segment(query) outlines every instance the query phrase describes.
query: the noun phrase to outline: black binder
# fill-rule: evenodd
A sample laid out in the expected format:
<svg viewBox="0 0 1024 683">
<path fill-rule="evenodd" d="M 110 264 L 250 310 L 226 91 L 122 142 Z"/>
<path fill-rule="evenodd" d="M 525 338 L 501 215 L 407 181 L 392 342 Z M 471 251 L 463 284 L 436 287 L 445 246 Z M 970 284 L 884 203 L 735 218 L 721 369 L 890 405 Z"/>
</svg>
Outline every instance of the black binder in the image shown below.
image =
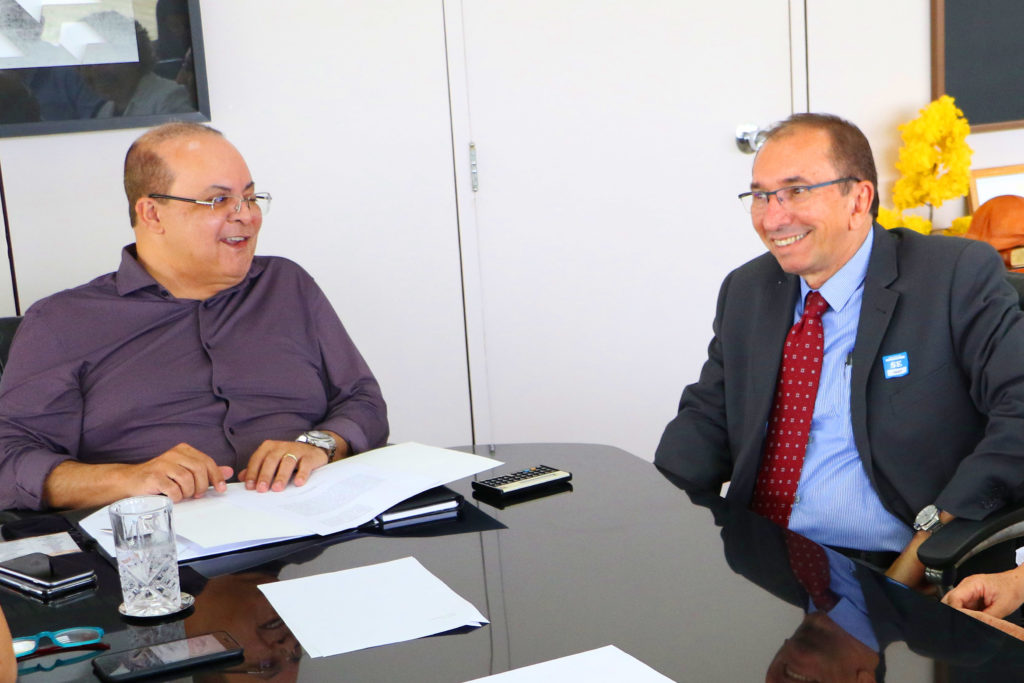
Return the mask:
<svg viewBox="0 0 1024 683">
<path fill-rule="evenodd" d="M 367 526 L 379 530 L 394 529 L 413 525 L 459 518 L 464 497 L 445 486 L 438 486 L 406 499 L 378 515 Z"/>
</svg>

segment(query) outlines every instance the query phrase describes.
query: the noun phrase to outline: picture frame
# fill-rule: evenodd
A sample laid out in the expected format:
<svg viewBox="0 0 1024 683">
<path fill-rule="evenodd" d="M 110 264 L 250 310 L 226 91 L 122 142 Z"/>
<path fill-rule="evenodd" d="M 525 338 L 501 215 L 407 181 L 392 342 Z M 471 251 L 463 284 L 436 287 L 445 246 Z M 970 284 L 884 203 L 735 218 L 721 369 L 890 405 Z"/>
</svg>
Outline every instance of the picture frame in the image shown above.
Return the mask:
<svg viewBox="0 0 1024 683">
<path fill-rule="evenodd" d="M 100 0 L 90 3 L 26 3 L 15 0 L 0 0 L 0 138 L 128 128 L 146 128 L 173 120 L 208 122 L 211 116 L 199 0 Z"/>
<path fill-rule="evenodd" d="M 986 201 L 994 197 L 1006 194 L 1024 196 L 1024 164 L 1012 165 L 979 169 L 972 169 L 970 173 L 970 188 L 968 198 L 968 211 L 972 214 Z"/>
<path fill-rule="evenodd" d="M 1024 38 L 1018 29 L 1024 22 L 1024 4 L 1016 0 L 987 0 L 983 4 L 971 0 L 931 0 L 932 58 L 932 100 L 944 94 L 951 95 L 970 123 L 972 132 L 996 131 L 1024 127 L 1024 98 L 1019 97 L 1019 75 L 1024 69 Z"/>
</svg>

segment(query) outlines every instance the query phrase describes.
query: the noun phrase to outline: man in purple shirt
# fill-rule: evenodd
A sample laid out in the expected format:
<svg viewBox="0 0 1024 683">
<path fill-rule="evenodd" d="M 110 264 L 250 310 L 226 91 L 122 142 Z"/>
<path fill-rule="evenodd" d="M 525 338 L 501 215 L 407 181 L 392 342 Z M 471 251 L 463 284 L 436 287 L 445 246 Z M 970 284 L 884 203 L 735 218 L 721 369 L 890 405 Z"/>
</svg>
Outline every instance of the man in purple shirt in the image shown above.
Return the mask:
<svg viewBox="0 0 1024 683">
<path fill-rule="evenodd" d="M 125 160 L 125 185 L 136 242 L 124 249 L 119 270 L 40 301 L 28 310 L 16 336 L 0 385 L 0 508 L 80 507 L 105 504 L 130 495 L 163 493 L 175 500 L 201 496 L 211 485 L 220 492 L 235 471 L 249 489 L 281 491 L 290 481 L 303 486 L 315 469 L 337 458 L 382 445 L 388 436 L 386 408 L 377 383 L 322 291 L 299 266 L 283 258 L 253 256 L 263 216 L 269 210 L 270 194 L 258 193 L 244 158 L 219 132 L 198 124 L 170 123 L 147 132 L 132 145 Z"/>
</svg>

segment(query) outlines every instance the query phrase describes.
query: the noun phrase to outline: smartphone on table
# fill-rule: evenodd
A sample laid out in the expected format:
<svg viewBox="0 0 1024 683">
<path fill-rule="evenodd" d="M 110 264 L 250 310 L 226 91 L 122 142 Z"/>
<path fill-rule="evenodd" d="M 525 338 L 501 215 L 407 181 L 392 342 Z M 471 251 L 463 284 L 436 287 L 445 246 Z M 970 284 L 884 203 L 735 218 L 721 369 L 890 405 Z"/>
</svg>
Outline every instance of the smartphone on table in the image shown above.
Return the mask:
<svg viewBox="0 0 1024 683">
<path fill-rule="evenodd" d="M 167 675 L 213 664 L 232 662 L 243 658 L 243 649 L 228 633 L 221 631 L 99 656 L 92 660 L 92 665 L 98 677 L 104 681 L 121 682 L 144 680 L 151 677 Z"/>
<path fill-rule="evenodd" d="M 95 572 L 85 559 L 85 553 L 73 553 L 65 555 L 51 556 L 39 552 L 0 562 L 0 584 L 4 585 L 42 600 L 52 599 L 94 584 L 96 580 Z"/>
</svg>

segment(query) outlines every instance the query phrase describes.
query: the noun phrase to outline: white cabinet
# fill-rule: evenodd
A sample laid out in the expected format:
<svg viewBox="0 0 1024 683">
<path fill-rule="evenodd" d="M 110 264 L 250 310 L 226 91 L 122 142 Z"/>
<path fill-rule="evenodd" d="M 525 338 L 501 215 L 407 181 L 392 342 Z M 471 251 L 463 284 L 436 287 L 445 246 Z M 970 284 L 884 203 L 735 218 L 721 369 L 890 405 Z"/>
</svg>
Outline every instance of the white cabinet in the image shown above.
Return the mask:
<svg viewBox="0 0 1024 683">
<path fill-rule="evenodd" d="M 464 58 L 452 77 L 471 372 L 478 442 L 571 441 L 610 443 L 649 459 L 685 383 L 695 380 L 706 355 L 718 286 L 726 273 L 763 249 L 735 195 L 749 186 L 751 157 L 741 154 L 733 141 L 736 125 L 748 121 L 764 124 L 789 116 L 793 108 L 789 5 L 786 0 L 707 3 L 642 0 L 615 2 L 528 0 L 464 0 L 448 3 L 449 60 Z M 471 141 L 477 149 L 479 189 L 472 192 L 467 150 Z M 451 35 L 460 26 L 461 46 Z"/>
</svg>

